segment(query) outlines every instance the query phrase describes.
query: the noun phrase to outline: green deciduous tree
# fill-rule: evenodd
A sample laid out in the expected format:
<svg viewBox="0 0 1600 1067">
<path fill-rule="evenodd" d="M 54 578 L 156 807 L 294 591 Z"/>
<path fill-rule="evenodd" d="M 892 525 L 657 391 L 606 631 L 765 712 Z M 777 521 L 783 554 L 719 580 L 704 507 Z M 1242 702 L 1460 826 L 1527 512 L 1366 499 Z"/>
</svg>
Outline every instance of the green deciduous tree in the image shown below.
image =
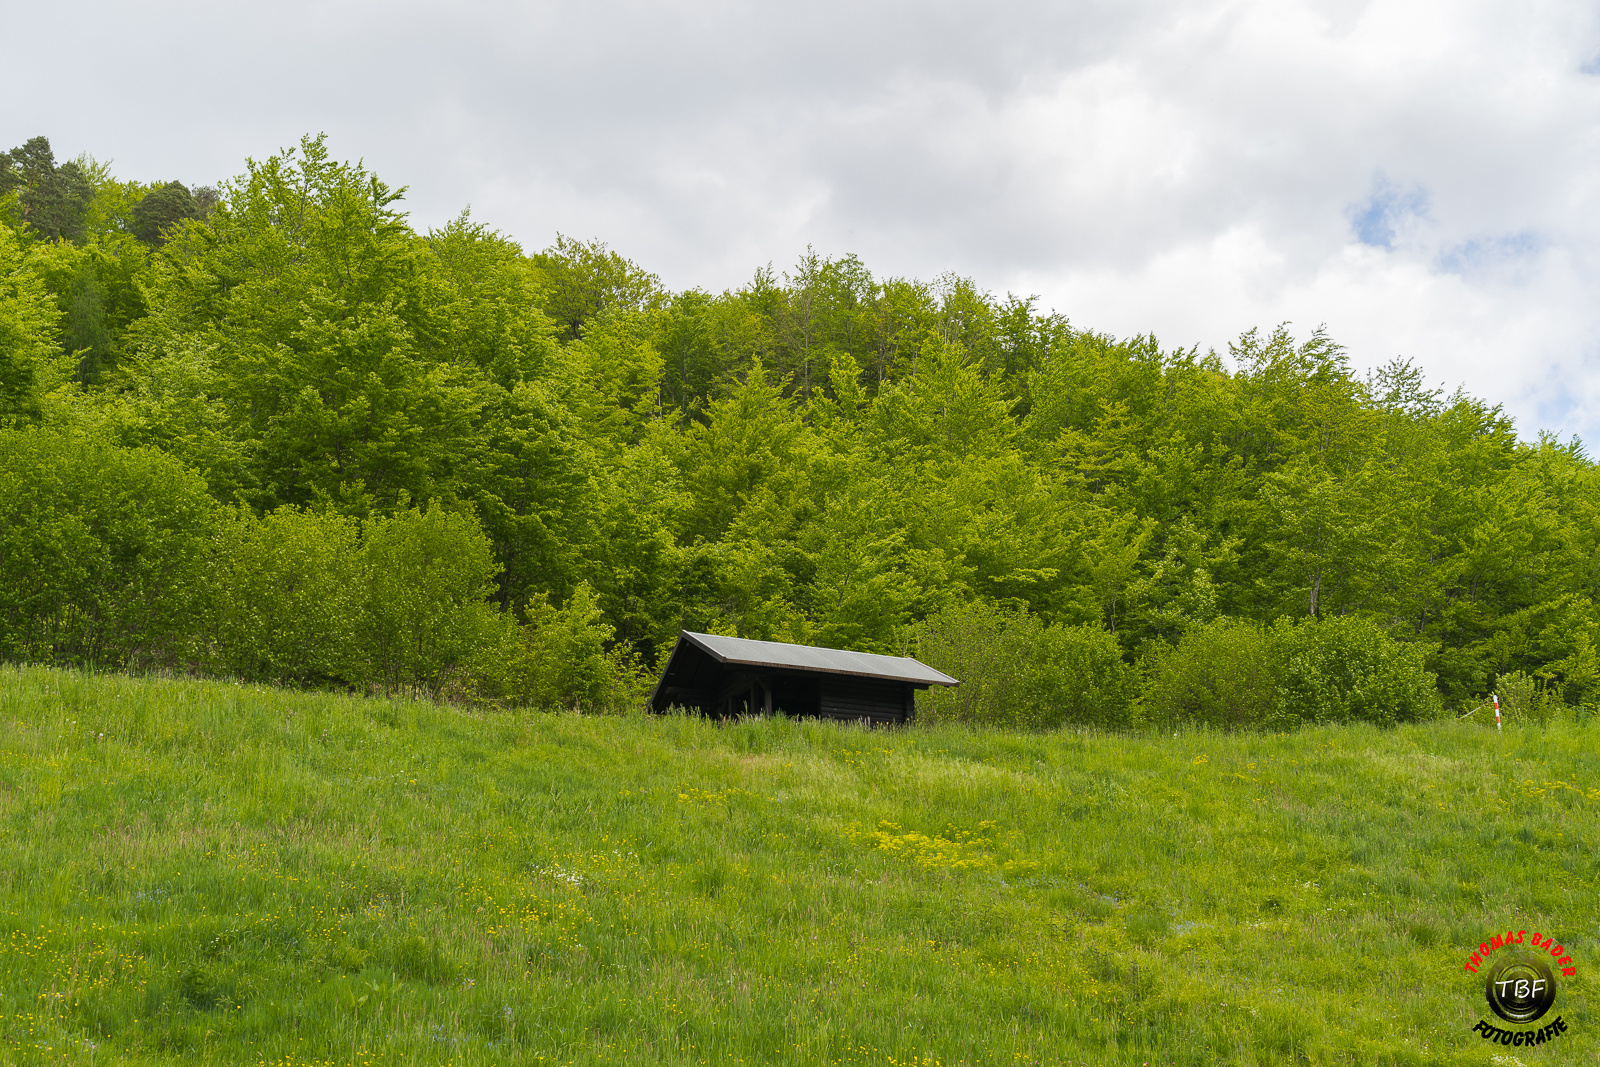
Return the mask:
<svg viewBox="0 0 1600 1067">
<path fill-rule="evenodd" d="M 201 217 L 201 210 L 188 188 L 180 182 L 172 181 L 151 187 L 132 207 L 131 233 L 148 245 L 159 246 L 167 240 L 173 228 L 186 221 Z"/>
<path fill-rule="evenodd" d="M 1497 676 L 1529 678 L 1554 699 L 1595 700 L 1600 608 L 1600 472 L 1576 442 L 1523 439 L 1496 405 L 1432 388 L 1404 361 L 1359 377 L 1325 331 L 1249 330 L 1221 354 L 1079 330 L 1029 297 L 995 297 L 968 277 L 876 278 L 859 258 L 808 251 L 785 273 L 764 266 L 733 290 L 678 292 L 603 244 L 563 238 L 533 256 L 466 213 L 424 236 L 410 228 L 398 191 L 309 137 L 214 191 L 119 181 L 91 158 L 58 166 L 42 138 L 0 159 L 7 225 L 0 229 L 0 422 L 49 426 L 174 456 L 222 502 L 244 507 L 217 543 L 277 587 L 310 588 L 313 527 L 363 532 L 360 553 L 378 552 L 390 524 L 472 514 L 490 551 L 492 598 L 456 593 L 460 612 L 435 612 L 491 635 L 401 642 L 378 635 L 370 572 L 362 568 L 359 651 L 338 664 L 313 655 L 313 639 L 270 622 L 224 644 L 259 647 L 227 670 L 310 683 L 450 689 L 491 645 L 536 668 L 494 699 L 596 703 L 575 676 L 547 684 L 556 647 L 611 678 L 636 654 L 654 663 L 682 627 L 887 651 L 928 619 L 988 604 L 1060 638 L 1028 638 L 1062 663 L 1114 640 L 1123 662 L 1152 670 L 1151 703 L 1217 724 L 1340 717 L 1312 693 L 1360 690 L 1325 662 L 1335 646 L 1358 660 L 1377 649 L 1421 655 L 1447 701 L 1467 705 Z M 1286 635 L 1313 680 L 1299 696 L 1276 659 Z M 1259 704 L 1258 652 L 1272 662 L 1274 703 Z"/>
<path fill-rule="evenodd" d="M 66 381 L 69 365 L 59 346 L 60 314 L 36 270 L 31 255 L 18 236 L 8 228 L 0 227 L 0 428 L 41 418 L 46 396 Z"/>
<path fill-rule="evenodd" d="M 532 274 L 541 293 L 541 307 L 555 326 L 557 338 L 564 343 L 578 339 L 589 319 L 608 309 L 641 311 L 659 306 L 665 298 L 659 279 L 610 249 L 600 240 L 584 242 L 558 235 L 555 245 L 531 257 Z"/>
</svg>

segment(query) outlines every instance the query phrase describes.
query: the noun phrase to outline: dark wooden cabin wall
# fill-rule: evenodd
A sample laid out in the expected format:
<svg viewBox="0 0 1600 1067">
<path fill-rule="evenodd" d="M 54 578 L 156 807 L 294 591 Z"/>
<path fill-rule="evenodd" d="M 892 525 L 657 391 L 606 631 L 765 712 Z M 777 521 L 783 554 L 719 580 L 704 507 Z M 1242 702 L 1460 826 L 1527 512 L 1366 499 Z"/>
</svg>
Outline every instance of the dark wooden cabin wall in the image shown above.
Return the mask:
<svg viewBox="0 0 1600 1067">
<path fill-rule="evenodd" d="M 869 719 L 875 723 L 905 722 L 907 718 L 906 686 L 902 683 L 884 682 L 855 678 L 836 680 L 831 678 L 823 681 L 821 689 L 820 715 L 844 719 Z"/>
</svg>

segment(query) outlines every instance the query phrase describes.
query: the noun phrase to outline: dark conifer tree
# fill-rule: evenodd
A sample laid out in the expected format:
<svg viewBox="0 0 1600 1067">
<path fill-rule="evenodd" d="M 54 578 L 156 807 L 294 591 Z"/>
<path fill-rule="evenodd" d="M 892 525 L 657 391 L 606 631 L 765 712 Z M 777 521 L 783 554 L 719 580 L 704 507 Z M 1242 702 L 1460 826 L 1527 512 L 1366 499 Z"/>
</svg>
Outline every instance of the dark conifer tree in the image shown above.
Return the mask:
<svg viewBox="0 0 1600 1067">
<path fill-rule="evenodd" d="M 85 238 L 88 209 L 94 194 L 93 186 L 78 163 L 70 161 L 56 166 L 48 138 L 38 136 L 5 154 L 0 165 L 0 194 L 17 191 L 21 219 L 39 235 L 51 240 L 64 239 L 80 242 Z"/>
</svg>

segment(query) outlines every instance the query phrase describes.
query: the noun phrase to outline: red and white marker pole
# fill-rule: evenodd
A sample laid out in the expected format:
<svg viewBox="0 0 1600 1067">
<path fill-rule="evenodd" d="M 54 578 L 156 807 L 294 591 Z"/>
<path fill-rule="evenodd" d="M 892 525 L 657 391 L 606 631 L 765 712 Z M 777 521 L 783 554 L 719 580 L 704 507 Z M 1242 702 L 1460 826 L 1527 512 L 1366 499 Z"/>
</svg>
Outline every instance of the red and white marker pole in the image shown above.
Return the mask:
<svg viewBox="0 0 1600 1067">
<path fill-rule="evenodd" d="M 1494 705 L 1497 732 L 1501 730 L 1501 713 L 1500 704 L 1497 694 L 1491 692 L 1491 699 Z"/>
</svg>

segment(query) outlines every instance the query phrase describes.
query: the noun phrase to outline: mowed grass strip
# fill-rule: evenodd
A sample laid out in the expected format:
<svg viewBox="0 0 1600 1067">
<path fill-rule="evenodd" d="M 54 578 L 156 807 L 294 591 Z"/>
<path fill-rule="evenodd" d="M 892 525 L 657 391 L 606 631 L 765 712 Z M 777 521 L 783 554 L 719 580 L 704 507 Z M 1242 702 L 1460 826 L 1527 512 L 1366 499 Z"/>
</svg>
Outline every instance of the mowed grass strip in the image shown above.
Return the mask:
<svg viewBox="0 0 1600 1067">
<path fill-rule="evenodd" d="M 946 1064 L 1479 1063 L 1593 1063 L 1600 1048 L 1593 994 L 1600 920 L 1600 728 L 1492 730 L 1462 724 L 1309 730 L 1291 735 L 1019 735 L 945 727 L 888 731 L 774 720 L 719 726 L 692 718 L 469 713 L 446 706 L 0 666 L 0 1060 L 17 1063 L 520 1064 Z M 1469 1031 L 1488 1011 L 1464 961 L 1493 931 L 1554 933 L 1578 966 L 1556 1003 L 1568 1035 L 1532 1050 L 1494 1047 Z"/>
</svg>

